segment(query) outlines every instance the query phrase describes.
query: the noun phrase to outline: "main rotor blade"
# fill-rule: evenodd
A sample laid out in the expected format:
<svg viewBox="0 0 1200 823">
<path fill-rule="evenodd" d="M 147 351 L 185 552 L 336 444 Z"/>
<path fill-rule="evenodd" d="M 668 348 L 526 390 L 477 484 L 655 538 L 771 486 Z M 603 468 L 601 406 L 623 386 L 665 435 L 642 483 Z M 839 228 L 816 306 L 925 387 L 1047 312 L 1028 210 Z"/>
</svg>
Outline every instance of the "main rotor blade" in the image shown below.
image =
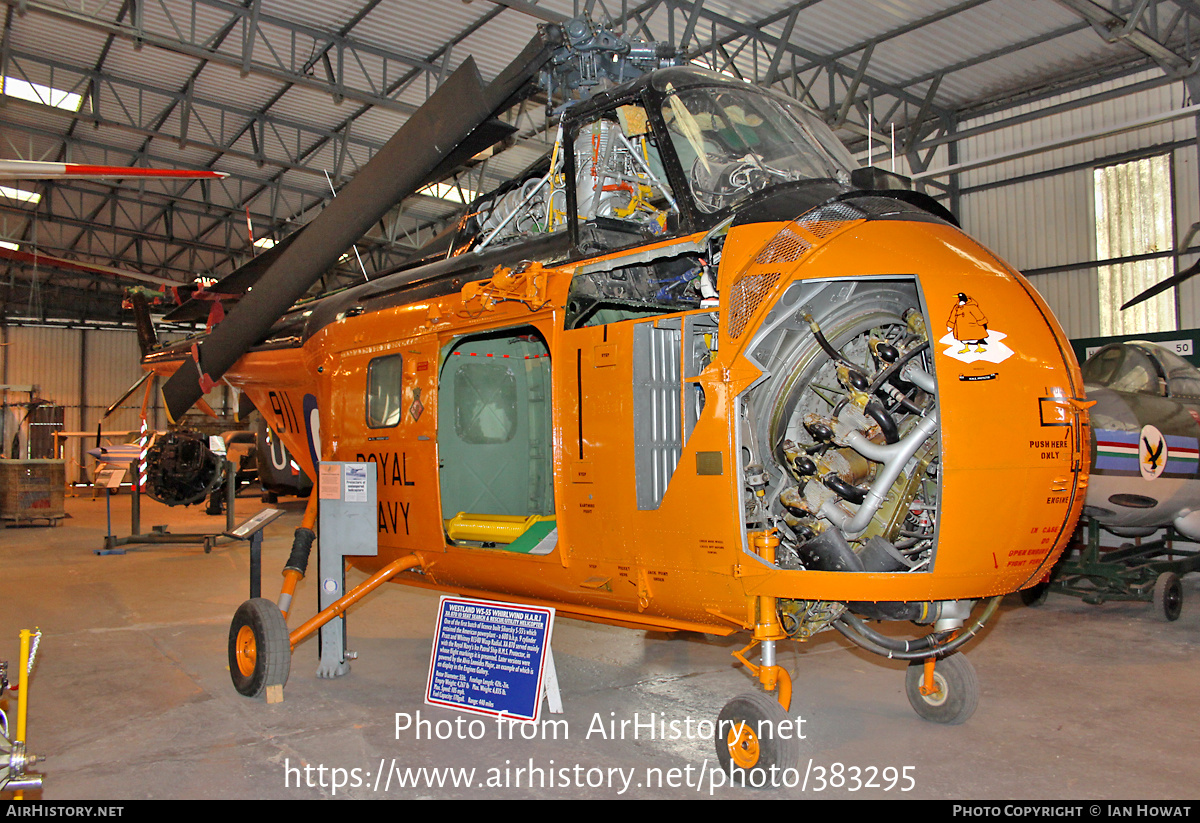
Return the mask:
<svg viewBox="0 0 1200 823">
<path fill-rule="evenodd" d="M 556 28 L 543 28 L 518 57 L 489 85 L 484 87 L 472 58 L 465 61 L 362 169 L 263 274 L 256 285 L 194 350 L 194 357 L 183 362 L 162 387 L 169 418 L 176 421 L 254 344 L 263 338 L 272 326 L 338 258 L 395 204 L 414 192 L 433 170 L 475 131 L 520 92 L 549 58 L 562 34 Z"/>
<path fill-rule="evenodd" d="M 1121 310 L 1127 309 L 1178 285 L 1184 282 L 1200 272 L 1200 260 L 1197 260 L 1193 265 L 1158 283 L 1145 290 L 1121 306 Z"/>
</svg>

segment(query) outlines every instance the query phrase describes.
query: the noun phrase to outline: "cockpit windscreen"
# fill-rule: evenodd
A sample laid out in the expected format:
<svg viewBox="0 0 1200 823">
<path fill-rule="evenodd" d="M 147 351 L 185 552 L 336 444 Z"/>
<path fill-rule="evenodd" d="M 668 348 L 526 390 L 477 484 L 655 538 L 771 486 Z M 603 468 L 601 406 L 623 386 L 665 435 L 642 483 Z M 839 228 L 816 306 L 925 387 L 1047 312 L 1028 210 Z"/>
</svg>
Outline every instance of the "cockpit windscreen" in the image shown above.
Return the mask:
<svg viewBox="0 0 1200 823">
<path fill-rule="evenodd" d="M 779 183 L 810 179 L 848 179 L 849 170 L 857 165 L 831 133 L 824 141 L 817 134 L 828 127 L 797 106 L 787 105 L 773 97 L 747 89 L 717 86 L 668 91 L 662 110 L 676 154 L 687 177 L 698 209 L 708 213 L 720 212 L 754 192 Z"/>
</svg>

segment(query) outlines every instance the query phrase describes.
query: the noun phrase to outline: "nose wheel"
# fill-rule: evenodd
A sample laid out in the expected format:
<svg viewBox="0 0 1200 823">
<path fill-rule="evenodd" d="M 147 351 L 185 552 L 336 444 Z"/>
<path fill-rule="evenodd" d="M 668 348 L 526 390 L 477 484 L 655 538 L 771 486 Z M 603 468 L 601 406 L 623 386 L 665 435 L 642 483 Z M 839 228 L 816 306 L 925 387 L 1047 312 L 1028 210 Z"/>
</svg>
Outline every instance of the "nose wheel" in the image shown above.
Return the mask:
<svg viewBox="0 0 1200 823">
<path fill-rule="evenodd" d="M 931 658 L 924 661 L 915 661 L 910 664 L 906 674 L 906 693 L 910 703 L 919 716 L 928 721 L 950 725 L 961 724 L 971 717 L 978 705 L 979 687 L 974 668 L 968 659 L 959 653 L 936 661 Z"/>
<path fill-rule="evenodd" d="M 1023 604 L 1028 607 L 1038 607 L 1045 603 L 1048 596 L 1050 586 L 1050 582 L 1043 582 L 1022 590 L 1018 593 Z"/>
</svg>

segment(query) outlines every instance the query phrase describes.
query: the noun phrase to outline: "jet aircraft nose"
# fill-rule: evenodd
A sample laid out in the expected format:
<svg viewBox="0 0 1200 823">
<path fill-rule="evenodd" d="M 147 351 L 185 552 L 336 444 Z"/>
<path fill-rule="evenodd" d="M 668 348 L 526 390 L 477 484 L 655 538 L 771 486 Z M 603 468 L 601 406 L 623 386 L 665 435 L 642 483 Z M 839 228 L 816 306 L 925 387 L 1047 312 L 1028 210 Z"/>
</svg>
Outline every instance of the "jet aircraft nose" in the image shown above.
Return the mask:
<svg viewBox="0 0 1200 823">
<path fill-rule="evenodd" d="M 1200 534 L 1200 523 L 1187 518 L 1199 509 L 1193 489 L 1200 460 L 1200 418 L 1183 403 L 1153 391 L 1124 391 L 1092 385 L 1087 388 L 1088 400 L 1092 400 L 1093 464 L 1085 511 L 1107 529 L 1121 536 L 1144 536 L 1169 523 L 1187 535 Z"/>
</svg>

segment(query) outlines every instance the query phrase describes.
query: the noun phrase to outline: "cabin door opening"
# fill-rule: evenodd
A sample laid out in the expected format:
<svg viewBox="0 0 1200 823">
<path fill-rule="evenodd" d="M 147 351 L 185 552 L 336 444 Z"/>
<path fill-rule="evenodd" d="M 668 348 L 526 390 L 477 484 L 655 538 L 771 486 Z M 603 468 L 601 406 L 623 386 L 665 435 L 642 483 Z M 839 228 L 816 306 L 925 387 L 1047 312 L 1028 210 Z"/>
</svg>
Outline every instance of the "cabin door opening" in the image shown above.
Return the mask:
<svg viewBox="0 0 1200 823">
<path fill-rule="evenodd" d="M 545 540 L 554 528 L 553 468 L 550 354 L 544 339 L 534 327 L 525 326 L 457 338 L 446 352 L 438 383 L 438 447 L 442 516 L 449 538 L 456 544 L 546 554 L 553 548 L 553 540 Z"/>
</svg>

